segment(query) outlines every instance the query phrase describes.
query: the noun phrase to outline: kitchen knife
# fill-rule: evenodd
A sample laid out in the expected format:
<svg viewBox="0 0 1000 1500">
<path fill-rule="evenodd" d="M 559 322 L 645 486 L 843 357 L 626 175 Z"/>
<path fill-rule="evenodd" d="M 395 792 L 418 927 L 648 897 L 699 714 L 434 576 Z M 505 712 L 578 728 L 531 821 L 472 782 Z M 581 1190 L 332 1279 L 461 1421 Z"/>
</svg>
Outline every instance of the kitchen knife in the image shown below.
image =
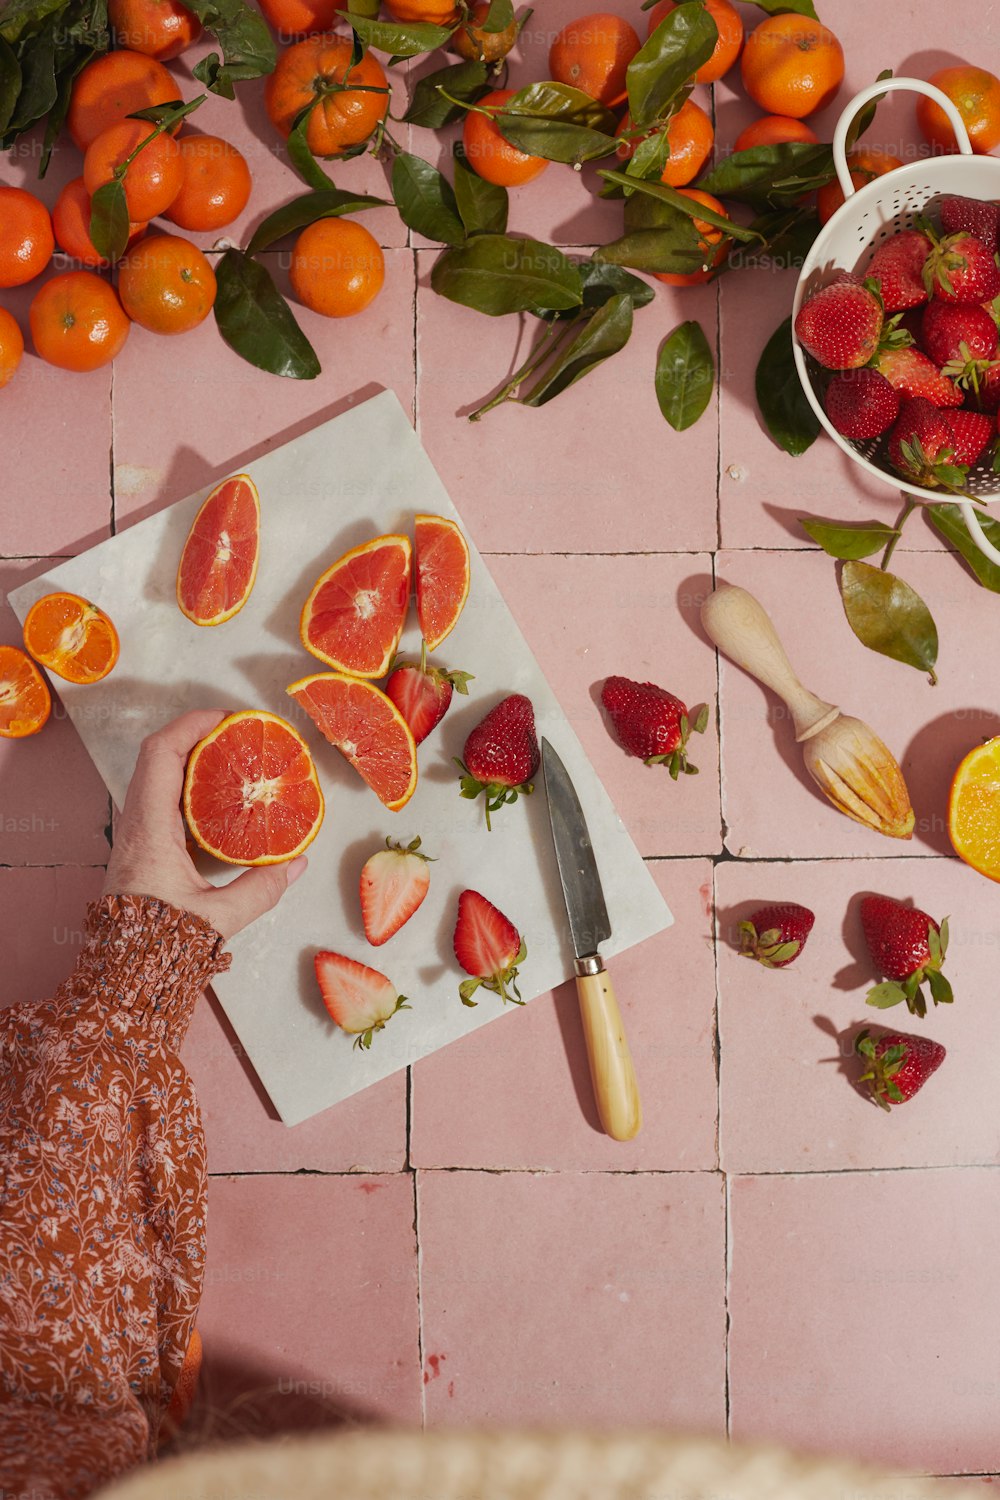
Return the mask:
<svg viewBox="0 0 1000 1500">
<path fill-rule="evenodd" d="M 564 764 L 549 743 L 543 737 L 541 758 L 553 840 L 573 948 L 575 977 L 595 1099 L 603 1128 L 613 1139 L 626 1141 L 636 1136 L 643 1120 L 635 1073 L 613 987 L 597 948 L 609 938 L 612 930 L 594 854 L 580 801 Z"/>
</svg>

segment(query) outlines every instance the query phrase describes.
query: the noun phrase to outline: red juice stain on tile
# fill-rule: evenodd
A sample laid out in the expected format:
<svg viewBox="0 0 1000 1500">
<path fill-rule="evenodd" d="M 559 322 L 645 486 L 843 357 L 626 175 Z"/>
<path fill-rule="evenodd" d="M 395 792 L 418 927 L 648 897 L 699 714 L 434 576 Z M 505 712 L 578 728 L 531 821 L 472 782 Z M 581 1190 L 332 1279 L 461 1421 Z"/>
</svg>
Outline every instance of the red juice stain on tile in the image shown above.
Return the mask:
<svg viewBox="0 0 1000 1500">
<path fill-rule="evenodd" d="M 701 898 L 704 915 L 707 917 L 711 917 L 711 881 L 704 881 L 699 888 L 699 894 Z"/>
<path fill-rule="evenodd" d="M 447 1391 L 449 1398 L 453 1398 L 455 1393 L 455 1385 L 454 1380 L 450 1380 L 448 1383 Z"/>
<path fill-rule="evenodd" d="M 436 1379 L 440 1377 L 441 1373 L 440 1365 L 446 1359 L 446 1355 L 442 1354 L 429 1354 L 427 1361 L 429 1368 L 423 1372 L 423 1381 L 425 1385 L 429 1383 L 431 1379 Z"/>
<path fill-rule="evenodd" d="M 377 1182 L 362 1182 L 357 1185 L 360 1191 L 369 1194 L 376 1192 L 382 1188 L 384 1184 Z"/>
</svg>

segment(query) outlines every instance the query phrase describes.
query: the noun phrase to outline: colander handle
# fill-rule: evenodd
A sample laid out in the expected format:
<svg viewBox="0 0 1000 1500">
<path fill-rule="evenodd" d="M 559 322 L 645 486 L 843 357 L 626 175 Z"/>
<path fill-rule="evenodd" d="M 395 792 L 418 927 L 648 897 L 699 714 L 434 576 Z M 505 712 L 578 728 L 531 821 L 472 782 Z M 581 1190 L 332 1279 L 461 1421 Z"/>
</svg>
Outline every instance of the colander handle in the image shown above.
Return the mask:
<svg viewBox="0 0 1000 1500">
<path fill-rule="evenodd" d="M 984 533 L 974 506 L 969 501 L 959 501 L 959 506 L 971 537 L 975 544 L 984 555 L 996 564 L 1000 565 L 1000 551 L 987 538 Z"/>
<path fill-rule="evenodd" d="M 856 191 L 847 162 L 847 138 L 850 127 L 858 113 L 867 103 L 887 93 L 902 90 L 917 92 L 931 99 L 941 107 L 954 130 L 960 154 L 972 155 L 972 148 L 964 121 L 955 105 L 942 90 L 922 79 L 900 77 L 885 80 L 871 85 L 859 92 L 844 110 L 839 118 L 833 135 L 832 152 L 838 180 L 846 200 Z"/>
</svg>

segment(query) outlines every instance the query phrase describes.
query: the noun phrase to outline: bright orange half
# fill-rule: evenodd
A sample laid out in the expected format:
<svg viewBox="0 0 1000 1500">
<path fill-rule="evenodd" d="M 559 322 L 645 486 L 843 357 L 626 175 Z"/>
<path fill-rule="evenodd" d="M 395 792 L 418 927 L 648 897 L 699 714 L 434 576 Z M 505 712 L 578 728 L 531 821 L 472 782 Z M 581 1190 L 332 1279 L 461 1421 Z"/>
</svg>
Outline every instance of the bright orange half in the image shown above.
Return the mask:
<svg viewBox="0 0 1000 1500">
<path fill-rule="evenodd" d="M 397 811 L 409 801 L 417 785 L 417 762 L 415 741 L 408 725 L 392 701 L 379 689 L 367 681 L 345 675 L 322 673 L 301 679 L 288 687 L 287 692 L 311 717 L 326 739 L 346 757 L 390 811 Z"/>
<path fill-rule="evenodd" d="M 298 732 L 281 717 L 262 710 L 247 710 L 228 716 L 190 752 L 185 778 L 183 804 L 188 827 L 197 844 L 217 858 L 233 865 L 266 865 L 290 860 L 303 852 L 314 839 L 323 821 L 324 801 L 311 754 Z"/>
<path fill-rule="evenodd" d="M 74 684 L 92 684 L 106 677 L 114 667 L 119 657 L 119 638 L 111 619 L 97 606 L 76 594 L 57 592 L 42 597 L 31 608 L 24 622 L 23 632 L 25 648 L 41 664 L 61 678 Z"/>
<path fill-rule="evenodd" d="M 409 601 L 412 547 L 408 536 L 391 534 L 378 537 L 344 554 L 319 578 L 302 609 L 300 634 L 303 645 L 315 656 L 337 670 L 368 679 L 386 674 L 402 633 Z"/>
<path fill-rule="evenodd" d="M 428 651 L 434 651 L 452 631 L 464 607 L 470 588 L 470 561 L 468 545 L 460 529 L 454 521 L 438 515 L 418 514 L 415 518 L 414 536 L 415 548 L 416 599 L 419 623 Z"/>
<path fill-rule="evenodd" d="M 1000 736 L 974 748 L 961 762 L 953 778 L 949 799 L 948 814 L 949 835 L 956 853 L 978 872 L 995 881 L 1000 881 Z"/>
<path fill-rule="evenodd" d="M 0 738 L 22 738 L 35 734 L 44 726 L 51 712 L 51 695 L 47 684 L 33 661 L 21 649 L 3 644 L 0 648 Z"/>
<path fill-rule="evenodd" d="M 260 508 L 257 490 L 248 475 L 243 474 L 223 480 L 210 494 L 196 515 L 183 549 L 178 569 L 176 588 L 177 600 L 182 613 L 199 626 L 215 626 L 233 617 L 245 604 L 253 588 L 257 573 L 260 544 Z"/>
</svg>

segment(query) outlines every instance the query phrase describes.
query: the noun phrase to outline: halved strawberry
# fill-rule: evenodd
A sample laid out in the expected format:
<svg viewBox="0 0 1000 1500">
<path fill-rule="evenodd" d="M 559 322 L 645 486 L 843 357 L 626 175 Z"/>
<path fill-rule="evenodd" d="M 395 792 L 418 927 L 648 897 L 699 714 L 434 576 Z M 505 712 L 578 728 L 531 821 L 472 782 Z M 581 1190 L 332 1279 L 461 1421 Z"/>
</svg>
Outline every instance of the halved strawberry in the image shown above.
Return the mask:
<svg viewBox="0 0 1000 1500">
<path fill-rule="evenodd" d="M 374 1032 L 383 1029 L 388 1019 L 401 1009 L 410 1008 L 405 997 L 398 994 L 395 987 L 384 974 L 335 952 L 324 950 L 314 955 L 315 971 L 324 1003 L 331 1017 L 342 1030 L 356 1036 L 354 1047 L 370 1048 Z"/>
<path fill-rule="evenodd" d="M 386 694 L 394 703 L 408 724 L 418 746 L 443 718 L 450 705 L 454 691 L 467 696 L 469 681 L 474 680 L 471 673 L 428 665 L 425 647 L 418 662 L 394 660 L 385 687 Z"/>
<path fill-rule="evenodd" d="M 415 912 L 428 894 L 430 879 L 428 864 L 430 857 L 420 852 L 421 838 L 417 837 L 405 846 L 390 838 L 386 838 L 386 848 L 372 855 L 362 868 L 360 879 L 360 901 L 366 937 L 371 945 L 380 946 L 396 933 Z"/>
<path fill-rule="evenodd" d="M 454 950 L 459 963 L 472 978 L 462 982 L 459 993 L 463 1004 L 469 1006 L 477 1005 L 471 996 L 481 986 L 499 995 L 502 1000 L 522 1004 L 517 984 L 518 966 L 526 956 L 526 944 L 512 923 L 491 903 L 477 891 L 466 889 L 459 896 L 457 921 L 454 936 Z M 508 993 L 508 984 L 514 993 Z"/>
</svg>

